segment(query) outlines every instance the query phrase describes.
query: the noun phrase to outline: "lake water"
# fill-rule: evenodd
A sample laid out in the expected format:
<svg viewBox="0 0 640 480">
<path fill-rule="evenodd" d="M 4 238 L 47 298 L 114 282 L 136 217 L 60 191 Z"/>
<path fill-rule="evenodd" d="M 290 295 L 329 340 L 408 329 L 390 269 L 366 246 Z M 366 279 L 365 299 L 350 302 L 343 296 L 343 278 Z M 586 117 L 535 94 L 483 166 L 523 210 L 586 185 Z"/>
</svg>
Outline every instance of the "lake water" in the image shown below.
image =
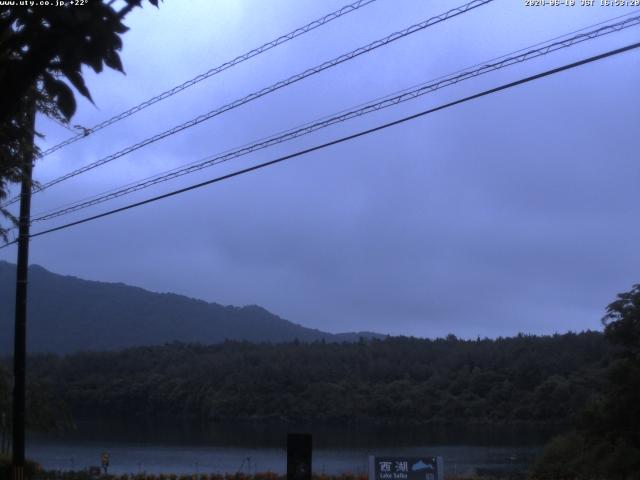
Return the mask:
<svg viewBox="0 0 640 480">
<path fill-rule="evenodd" d="M 27 441 L 27 455 L 48 469 L 63 470 L 75 470 L 99 465 L 102 452 L 110 453 L 110 473 L 233 473 L 241 471 L 247 473 L 270 471 L 286 473 L 286 433 L 291 432 L 313 433 L 313 472 L 336 474 L 347 472 L 366 473 L 368 455 L 406 455 L 410 456 L 439 455 L 444 457 L 445 472 L 449 474 L 510 473 L 524 472 L 552 432 L 528 429 L 466 428 L 370 428 L 300 425 L 217 425 L 205 427 L 187 423 L 169 424 L 150 421 L 131 423 L 112 421 L 81 421 L 75 431 L 52 435 L 29 435 Z"/>
</svg>

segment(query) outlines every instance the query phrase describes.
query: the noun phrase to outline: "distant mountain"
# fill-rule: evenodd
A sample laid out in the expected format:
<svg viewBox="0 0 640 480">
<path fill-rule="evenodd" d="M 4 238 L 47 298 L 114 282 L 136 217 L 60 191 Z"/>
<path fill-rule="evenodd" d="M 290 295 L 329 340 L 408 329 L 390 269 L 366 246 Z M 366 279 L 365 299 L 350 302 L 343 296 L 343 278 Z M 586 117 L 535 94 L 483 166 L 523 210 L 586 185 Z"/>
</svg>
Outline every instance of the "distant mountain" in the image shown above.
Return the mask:
<svg viewBox="0 0 640 480">
<path fill-rule="evenodd" d="M 170 293 L 157 293 L 119 283 L 96 282 L 52 273 L 40 266 L 32 265 L 29 270 L 28 351 L 64 353 L 86 350 L 111 350 L 144 345 L 159 345 L 176 341 L 208 344 L 221 342 L 227 339 L 274 343 L 298 340 L 304 342 L 323 340 L 330 342 L 352 342 L 361 338 L 384 337 L 370 332 L 360 332 L 333 334 L 305 327 L 283 319 L 256 305 L 241 307 L 221 305 Z M 16 265 L 0 260 L 0 354 L 7 354 L 13 351 L 13 329 Z"/>
</svg>

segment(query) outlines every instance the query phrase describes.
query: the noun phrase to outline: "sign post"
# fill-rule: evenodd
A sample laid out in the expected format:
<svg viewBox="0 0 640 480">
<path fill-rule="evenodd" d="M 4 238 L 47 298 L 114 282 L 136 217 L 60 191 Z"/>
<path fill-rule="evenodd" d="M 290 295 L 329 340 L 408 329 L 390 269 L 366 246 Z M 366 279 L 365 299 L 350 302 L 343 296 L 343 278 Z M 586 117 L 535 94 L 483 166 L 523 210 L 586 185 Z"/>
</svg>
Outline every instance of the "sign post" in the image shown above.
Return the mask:
<svg viewBox="0 0 640 480">
<path fill-rule="evenodd" d="M 107 474 L 108 469 L 110 460 L 110 454 L 107 452 L 103 452 L 101 456 L 101 465 L 105 475 L 106 474 Z"/>
<path fill-rule="evenodd" d="M 311 480 L 312 460 L 312 436 L 309 434 L 288 434 L 287 439 L 287 480 Z"/>
</svg>

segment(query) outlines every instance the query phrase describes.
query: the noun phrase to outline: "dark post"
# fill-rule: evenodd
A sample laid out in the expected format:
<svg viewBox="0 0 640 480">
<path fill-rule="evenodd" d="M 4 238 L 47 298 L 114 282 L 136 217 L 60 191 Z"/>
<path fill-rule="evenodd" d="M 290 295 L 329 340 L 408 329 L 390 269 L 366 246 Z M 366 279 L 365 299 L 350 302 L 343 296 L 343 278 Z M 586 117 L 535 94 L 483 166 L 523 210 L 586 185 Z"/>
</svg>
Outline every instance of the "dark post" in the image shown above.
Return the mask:
<svg viewBox="0 0 640 480">
<path fill-rule="evenodd" d="M 0 418 L 0 427 L 2 431 L 1 435 L 0 444 L 0 454 L 4 454 L 6 449 L 5 444 L 8 448 L 8 444 L 6 444 L 6 437 L 7 423 L 6 414 L 3 410 L 1 417 Z"/>
<path fill-rule="evenodd" d="M 35 121 L 35 104 L 31 104 L 26 115 L 25 127 L 31 129 L 32 140 L 31 144 L 32 150 L 25 153 L 22 175 L 20 205 L 16 290 L 14 348 L 13 422 L 13 441 L 12 456 L 13 480 L 24 480 L 25 448 L 25 384 L 26 340 L 27 291 L 31 191 L 32 183 L 32 175 Z"/>
<path fill-rule="evenodd" d="M 287 439 L 287 480 L 310 480 L 312 468 L 312 434 L 288 434 Z"/>
</svg>

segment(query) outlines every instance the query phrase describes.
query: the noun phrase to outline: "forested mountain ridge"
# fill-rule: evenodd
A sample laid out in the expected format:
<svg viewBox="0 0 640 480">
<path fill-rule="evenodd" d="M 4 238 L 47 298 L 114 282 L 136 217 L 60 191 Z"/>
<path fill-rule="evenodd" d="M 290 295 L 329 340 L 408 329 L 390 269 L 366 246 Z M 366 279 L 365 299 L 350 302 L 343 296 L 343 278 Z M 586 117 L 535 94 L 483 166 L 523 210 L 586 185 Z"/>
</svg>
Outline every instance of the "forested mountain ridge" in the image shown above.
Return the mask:
<svg viewBox="0 0 640 480">
<path fill-rule="evenodd" d="M 29 291 L 28 352 L 67 353 L 86 350 L 110 350 L 143 345 L 158 345 L 175 341 L 210 344 L 230 340 L 242 340 L 258 342 L 315 341 L 357 341 L 361 336 L 369 337 L 378 335 L 368 332 L 333 334 L 305 327 L 283 319 L 258 306 L 225 306 L 170 293 L 156 293 L 123 284 L 89 281 L 70 276 L 58 275 L 34 264 L 30 268 Z M 0 260 L 0 354 L 7 354 L 13 351 L 13 326 L 16 265 Z"/>
<path fill-rule="evenodd" d="M 30 358 L 28 369 L 33 380 L 47 386 L 69 406 L 75 415 L 92 416 L 195 418 L 202 421 L 265 421 L 418 424 L 512 424 L 520 422 L 552 426 L 566 422 L 597 392 L 610 357 L 610 349 L 600 332 L 585 332 L 541 337 L 521 335 L 517 337 L 468 341 L 454 338 L 430 340 L 401 337 L 367 340 L 355 343 L 295 342 L 277 345 L 230 342 L 210 346 L 181 344 L 127 349 L 119 352 L 81 353 L 67 356 L 37 355 Z"/>
</svg>

